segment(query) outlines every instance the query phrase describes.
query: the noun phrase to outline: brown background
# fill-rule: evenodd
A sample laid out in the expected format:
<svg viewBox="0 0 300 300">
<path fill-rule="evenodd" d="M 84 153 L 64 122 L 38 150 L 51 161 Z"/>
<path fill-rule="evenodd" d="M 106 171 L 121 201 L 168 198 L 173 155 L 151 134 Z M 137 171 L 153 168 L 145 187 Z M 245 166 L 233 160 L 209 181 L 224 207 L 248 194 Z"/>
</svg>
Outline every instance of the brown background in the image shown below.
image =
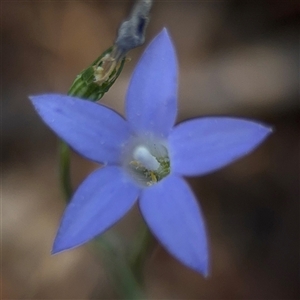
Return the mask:
<svg viewBox="0 0 300 300">
<path fill-rule="evenodd" d="M 299 1 L 257 1 L 155 1 L 147 34 L 147 43 L 165 26 L 169 30 L 177 49 L 180 68 L 180 89 L 178 121 L 200 115 L 234 115 L 261 120 L 274 126 L 274 134 L 255 152 L 225 169 L 204 177 L 189 179 L 203 209 L 207 222 L 211 246 L 212 275 L 206 279 L 181 265 L 160 247 L 148 262 L 145 270 L 148 299 L 299 299 L 299 73 Z M 75 76 L 113 42 L 118 25 L 128 13 L 132 3 L 124 1 L 1 1 L 2 59 L 2 209 L 2 299 L 111 299 L 115 297 L 103 267 L 103 258 L 96 255 L 89 245 L 55 256 L 50 256 L 51 245 L 65 204 L 60 192 L 57 175 L 57 138 L 40 120 L 29 103 L 28 95 L 50 92 L 66 93 Z M 123 112 L 124 96 L 130 75 L 144 46 L 129 53 L 132 59 L 103 101 L 118 111 Z M 136 209 L 114 227 L 124 238 L 124 243 L 129 246 L 141 217 Z M 76 187 L 95 166 L 73 154 L 73 182 Z"/>
</svg>

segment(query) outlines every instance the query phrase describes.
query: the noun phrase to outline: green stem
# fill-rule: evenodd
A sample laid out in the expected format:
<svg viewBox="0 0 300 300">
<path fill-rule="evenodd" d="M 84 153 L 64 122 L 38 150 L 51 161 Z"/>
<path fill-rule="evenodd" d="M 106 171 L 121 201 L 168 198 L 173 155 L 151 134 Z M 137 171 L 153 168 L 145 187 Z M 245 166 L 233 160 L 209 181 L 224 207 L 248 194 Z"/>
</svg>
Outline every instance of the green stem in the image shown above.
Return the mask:
<svg viewBox="0 0 300 300">
<path fill-rule="evenodd" d="M 144 299 L 143 290 L 142 286 L 139 283 L 135 275 L 132 271 L 122 251 L 118 251 L 118 248 L 112 245 L 110 241 L 106 238 L 100 237 L 95 240 L 96 247 L 100 249 L 104 257 L 101 261 L 105 264 L 105 269 L 109 270 L 108 275 L 114 289 L 120 298 L 125 299 L 131 299 L 133 300 Z"/>
<path fill-rule="evenodd" d="M 60 180 L 62 188 L 64 194 L 66 199 L 68 200 L 71 198 L 72 194 L 72 189 L 70 171 L 70 149 L 68 145 L 63 141 L 61 139 L 59 146 L 59 156 L 60 162 L 59 160 L 60 172 Z"/>
<path fill-rule="evenodd" d="M 114 57 L 116 51 L 115 47 L 111 47 L 105 51 L 86 69 L 81 72 L 75 79 L 68 92 L 68 95 L 85 99 L 91 101 L 99 101 L 114 83 L 120 74 L 124 66 L 126 60 L 124 56 L 116 60 Z M 69 146 L 61 140 L 59 150 L 60 178 L 63 192 L 68 203 L 73 192 L 72 190 L 70 166 L 71 166 L 70 155 L 71 151 Z M 97 69 L 106 70 L 101 73 L 106 79 L 100 83 L 95 82 L 95 73 Z"/>
<path fill-rule="evenodd" d="M 149 229 L 145 223 L 143 223 L 138 236 L 132 253 L 129 259 L 129 264 L 133 274 L 139 284 L 142 286 L 144 285 L 144 278 L 143 274 L 145 263 L 146 260 L 149 255 L 149 254 L 153 249 L 155 244 L 155 240 Z"/>
<path fill-rule="evenodd" d="M 105 258 L 101 261 L 105 264 L 106 269 L 111 270 L 108 274 L 114 289 L 122 299 L 130 299 L 135 300 L 140 299 L 144 299 L 146 295 L 143 295 L 144 285 L 144 275 L 143 277 L 145 262 L 155 245 L 153 237 L 145 223 L 143 223 L 140 232 L 137 237 L 134 245 L 132 254 L 128 258 L 124 252 L 121 245 L 115 245 L 114 240 L 120 241 L 118 237 L 110 235 L 110 239 L 109 237 L 102 236 L 95 239 L 95 245 L 97 249 L 100 249 Z"/>
</svg>

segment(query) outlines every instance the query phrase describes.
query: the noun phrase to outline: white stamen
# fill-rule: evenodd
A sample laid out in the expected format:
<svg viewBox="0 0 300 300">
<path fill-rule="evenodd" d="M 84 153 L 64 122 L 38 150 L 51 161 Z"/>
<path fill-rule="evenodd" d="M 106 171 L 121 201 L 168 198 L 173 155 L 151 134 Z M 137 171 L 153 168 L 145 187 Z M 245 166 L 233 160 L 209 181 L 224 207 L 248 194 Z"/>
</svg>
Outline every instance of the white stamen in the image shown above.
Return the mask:
<svg viewBox="0 0 300 300">
<path fill-rule="evenodd" d="M 137 147 L 136 147 L 133 153 L 133 158 L 142 164 L 146 169 L 155 171 L 156 170 L 158 169 L 160 165 L 156 158 L 153 156 L 145 146 L 139 146 Z"/>
</svg>

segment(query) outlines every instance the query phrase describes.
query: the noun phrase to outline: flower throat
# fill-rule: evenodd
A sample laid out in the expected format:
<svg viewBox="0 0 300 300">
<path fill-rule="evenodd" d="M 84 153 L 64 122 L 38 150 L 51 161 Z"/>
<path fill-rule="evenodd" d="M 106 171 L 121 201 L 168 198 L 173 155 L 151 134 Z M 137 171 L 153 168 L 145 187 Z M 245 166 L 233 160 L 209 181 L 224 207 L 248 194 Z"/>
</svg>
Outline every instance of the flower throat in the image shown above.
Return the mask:
<svg viewBox="0 0 300 300">
<path fill-rule="evenodd" d="M 160 181 L 170 173 L 170 161 L 167 148 L 161 143 L 149 142 L 139 143 L 138 141 L 134 141 L 129 148 L 126 156 L 125 163 L 130 174 L 140 185 L 145 186 L 150 186 Z"/>
</svg>

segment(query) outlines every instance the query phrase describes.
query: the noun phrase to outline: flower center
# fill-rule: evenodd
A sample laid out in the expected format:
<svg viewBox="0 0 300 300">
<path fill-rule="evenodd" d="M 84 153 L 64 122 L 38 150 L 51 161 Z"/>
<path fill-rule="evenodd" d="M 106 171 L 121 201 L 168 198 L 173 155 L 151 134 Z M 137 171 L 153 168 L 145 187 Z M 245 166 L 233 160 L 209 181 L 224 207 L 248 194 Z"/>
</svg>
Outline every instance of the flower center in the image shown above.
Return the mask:
<svg viewBox="0 0 300 300">
<path fill-rule="evenodd" d="M 150 186 L 156 183 L 161 180 L 165 177 L 170 173 L 170 162 L 167 148 L 162 141 L 153 141 L 153 139 L 142 140 L 138 138 L 134 138 L 128 145 L 125 150 L 124 159 L 124 164 L 129 173 L 139 185 L 146 186 Z"/>
</svg>

